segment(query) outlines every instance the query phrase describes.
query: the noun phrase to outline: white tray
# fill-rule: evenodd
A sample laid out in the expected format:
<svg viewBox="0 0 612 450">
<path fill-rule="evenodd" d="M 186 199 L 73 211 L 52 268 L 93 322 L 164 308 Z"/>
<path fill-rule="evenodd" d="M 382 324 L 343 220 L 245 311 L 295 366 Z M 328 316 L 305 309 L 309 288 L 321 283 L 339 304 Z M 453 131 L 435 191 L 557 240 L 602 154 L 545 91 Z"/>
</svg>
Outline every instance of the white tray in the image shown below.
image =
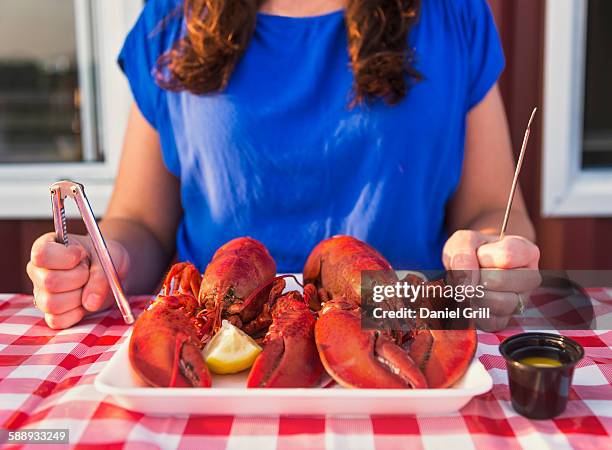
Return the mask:
<svg viewBox="0 0 612 450">
<path fill-rule="evenodd" d="M 205 415 L 260 415 L 281 414 L 302 415 L 423 414 L 447 414 L 459 410 L 473 397 L 489 391 L 492 386 L 492 379 L 480 362 L 474 359 L 463 378 L 450 389 L 347 389 L 337 386 L 331 388 L 245 389 L 247 372 L 235 375 L 213 376 L 213 388 L 156 388 L 144 386 L 132 373 L 128 357 L 129 336 L 97 376 L 94 383 L 96 389 L 113 397 L 117 404 L 127 409 L 153 415 L 169 415 L 178 416 L 190 414 Z"/>
</svg>

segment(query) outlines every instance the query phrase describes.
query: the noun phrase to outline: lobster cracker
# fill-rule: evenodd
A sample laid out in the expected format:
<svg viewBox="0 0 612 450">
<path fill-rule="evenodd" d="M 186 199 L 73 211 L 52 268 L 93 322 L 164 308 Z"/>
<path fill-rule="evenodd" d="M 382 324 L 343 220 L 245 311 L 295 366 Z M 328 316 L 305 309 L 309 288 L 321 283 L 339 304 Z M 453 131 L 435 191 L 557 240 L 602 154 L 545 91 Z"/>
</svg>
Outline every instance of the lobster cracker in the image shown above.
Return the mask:
<svg viewBox="0 0 612 450">
<path fill-rule="evenodd" d="M 134 324 L 134 318 L 123 290 L 116 270 L 103 237 L 97 224 L 90 204 L 85 194 L 83 184 L 68 180 L 62 180 L 51 185 L 50 189 L 56 239 L 57 243 L 63 243 L 66 247 L 68 243 L 68 238 L 64 204 L 64 199 L 70 197 L 74 200 L 80 213 L 93 244 L 117 304 L 126 324 Z"/>
</svg>

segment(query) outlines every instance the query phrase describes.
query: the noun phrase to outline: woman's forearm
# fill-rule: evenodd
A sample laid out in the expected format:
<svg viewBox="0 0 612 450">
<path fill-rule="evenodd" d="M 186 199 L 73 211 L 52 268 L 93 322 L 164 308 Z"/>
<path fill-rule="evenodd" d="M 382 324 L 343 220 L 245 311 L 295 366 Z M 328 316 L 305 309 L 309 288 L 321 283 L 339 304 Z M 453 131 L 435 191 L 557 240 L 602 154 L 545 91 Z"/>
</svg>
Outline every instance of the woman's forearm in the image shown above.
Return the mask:
<svg viewBox="0 0 612 450">
<path fill-rule="evenodd" d="M 129 255 L 129 271 L 122 281 L 127 294 L 151 294 L 158 284 L 172 257 L 171 250 L 165 248 L 147 227 L 133 220 L 113 217 L 101 220 L 100 227 L 106 240 L 113 240 L 121 244 L 127 251 Z"/>
<path fill-rule="evenodd" d="M 478 216 L 466 226 L 466 228 L 486 234 L 498 235 L 504 218 L 505 210 L 493 210 L 484 212 Z M 506 232 L 507 235 L 516 235 L 524 237 L 535 243 L 535 231 L 531 221 L 526 213 L 522 210 L 513 210 L 510 215 Z"/>
<path fill-rule="evenodd" d="M 134 103 L 131 108 L 121 159 L 112 197 L 100 226 L 106 239 L 118 242 L 129 254 L 129 269 L 126 274 L 122 274 L 126 291 L 131 294 L 150 294 L 157 286 L 175 251 L 174 243 L 181 212 L 180 201 L 180 181 L 167 171 L 162 159 L 162 153 L 158 133 L 147 121 Z"/>
</svg>

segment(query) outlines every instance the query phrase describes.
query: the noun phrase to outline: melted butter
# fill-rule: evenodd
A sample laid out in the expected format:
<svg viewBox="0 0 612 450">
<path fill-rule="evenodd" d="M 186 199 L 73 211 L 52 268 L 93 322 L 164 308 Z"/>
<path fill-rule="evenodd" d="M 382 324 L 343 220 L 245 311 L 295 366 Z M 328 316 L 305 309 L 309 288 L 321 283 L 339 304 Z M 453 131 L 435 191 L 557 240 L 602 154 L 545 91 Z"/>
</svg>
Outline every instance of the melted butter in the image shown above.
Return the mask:
<svg viewBox="0 0 612 450">
<path fill-rule="evenodd" d="M 532 366 L 539 367 L 558 367 L 563 366 L 561 362 L 555 359 L 544 357 L 527 357 L 520 360 L 521 363 Z"/>
</svg>

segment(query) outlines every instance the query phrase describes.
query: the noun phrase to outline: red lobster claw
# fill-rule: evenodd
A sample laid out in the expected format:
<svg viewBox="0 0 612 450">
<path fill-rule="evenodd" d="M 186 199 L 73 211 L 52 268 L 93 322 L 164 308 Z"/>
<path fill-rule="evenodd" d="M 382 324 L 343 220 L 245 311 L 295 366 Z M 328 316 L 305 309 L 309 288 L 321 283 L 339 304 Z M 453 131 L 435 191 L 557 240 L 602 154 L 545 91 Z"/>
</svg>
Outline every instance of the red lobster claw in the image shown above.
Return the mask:
<svg viewBox="0 0 612 450">
<path fill-rule="evenodd" d="M 272 323 L 264 341 L 264 350 L 257 358 L 252 368 L 247 381 L 247 387 L 285 388 L 292 387 L 312 387 L 318 384 L 322 376 L 323 370 L 314 341 L 315 318 L 309 309 L 307 303 L 299 292 L 292 291 L 283 295 L 276 300 L 272 309 Z"/>
<path fill-rule="evenodd" d="M 429 387 L 434 388 L 445 388 L 451 386 L 463 376 L 470 364 L 477 346 L 477 335 L 474 329 L 466 330 L 419 330 L 410 344 L 410 355 L 426 377 Z"/>
<path fill-rule="evenodd" d="M 162 289 L 162 294 L 156 297 L 135 323 L 130 341 L 129 354 L 132 368 L 139 377 L 149 385 L 161 387 L 179 387 L 188 386 L 211 387 L 211 376 L 201 352 L 201 343 L 196 316 L 199 307 L 196 298 L 200 285 L 200 275 L 196 267 L 188 263 L 181 263 L 173 266 L 168 273 Z"/>
<path fill-rule="evenodd" d="M 315 327 L 315 337 L 322 363 L 329 374 L 342 386 L 352 388 L 427 388 L 427 382 L 423 374 L 408 354 L 387 336 L 377 331 L 362 329 L 358 308 L 351 309 L 351 303 L 336 299 L 325 304 Z"/>
</svg>

